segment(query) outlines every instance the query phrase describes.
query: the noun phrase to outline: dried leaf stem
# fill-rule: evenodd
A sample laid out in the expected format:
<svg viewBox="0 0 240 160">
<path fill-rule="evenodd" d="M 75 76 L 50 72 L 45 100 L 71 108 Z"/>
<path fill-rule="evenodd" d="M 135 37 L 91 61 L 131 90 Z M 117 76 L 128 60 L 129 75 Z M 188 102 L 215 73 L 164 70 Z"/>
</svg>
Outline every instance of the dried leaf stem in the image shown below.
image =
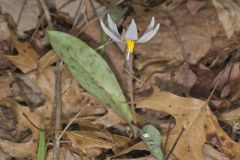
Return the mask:
<svg viewBox="0 0 240 160">
<path fill-rule="evenodd" d="M 58 61 L 56 67 L 56 80 L 55 97 L 55 130 L 55 135 L 54 139 L 55 139 L 54 143 L 53 154 L 53 160 L 59 160 L 60 158 L 60 139 L 59 141 L 60 132 L 62 129 L 62 123 L 61 116 L 62 112 L 61 103 L 61 73 L 62 63 Z"/>
<path fill-rule="evenodd" d="M 46 4 L 44 0 L 38 0 L 40 4 L 42 9 L 43 9 L 44 14 L 47 20 L 48 26 L 50 29 L 53 29 L 53 26 L 50 13 Z"/>
<path fill-rule="evenodd" d="M 171 154 L 174 150 L 176 148 L 177 144 L 179 141 L 185 130 L 184 126 L 183 126 L 180 133 L 179 134 L 171 148 L 165 159 L 168 160 L 168 158 L 169 158 Z"/>
</svg>

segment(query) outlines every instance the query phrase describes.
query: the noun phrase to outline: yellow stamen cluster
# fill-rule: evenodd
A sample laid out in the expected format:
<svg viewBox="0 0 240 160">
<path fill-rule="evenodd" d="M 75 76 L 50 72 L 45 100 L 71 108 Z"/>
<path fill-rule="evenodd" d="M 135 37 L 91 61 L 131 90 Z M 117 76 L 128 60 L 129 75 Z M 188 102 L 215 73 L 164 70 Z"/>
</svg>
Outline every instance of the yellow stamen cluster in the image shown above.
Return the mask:
<svg viewBox="0 0 240 160">
<path fill-rule="evenodd" d="M 134 40 L 127 40 L 126 44 L 127 42 L 128 51 L 131 53 L 133 53 L 135 45 L 135 44 Z"/>
</svg>

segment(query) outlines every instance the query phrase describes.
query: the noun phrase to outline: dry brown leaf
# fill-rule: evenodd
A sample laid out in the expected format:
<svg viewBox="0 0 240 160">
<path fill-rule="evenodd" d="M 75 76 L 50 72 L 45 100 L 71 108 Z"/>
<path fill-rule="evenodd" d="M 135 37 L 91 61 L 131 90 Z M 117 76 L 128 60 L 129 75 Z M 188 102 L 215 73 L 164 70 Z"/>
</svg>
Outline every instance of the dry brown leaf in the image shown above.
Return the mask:
<svg viewBox="0 0 240 160">
<path fill-rule="evenodd" d="M 36 71 L 25 75 L 32 80 L 39 87 L 46 98 L 46 102 L 41 106 L 33 111 L 34 112 L 29 111 L 29 106 L 22 106 L 18 104 L 13 100 L 4 100 L 0 101 L 1 104 L 12 108 L 16 112 L 17 118 L 17 122 L 22 125 L 28 128 L 32 131 L 32 136 L 29 141 L 25 143 L 21 143 L 13 142 L 5 140 L 0 139 L 0 147 L 4 149 L 4 151 L 14 157 L 21 158 L 27 157 L 31 157 L 35 159 L 37 151 L 37 144 L 39 136 L 39 130 L 33 127 L 33 126 L 23 115 L 23 113 L 27 115 L 30 120 L 37 126 L 41 125 L 40 124 L 40 117 L 44 119 L 45 126 L 48 130 L 52 121 L 53 108 L 55 93 L 55 67 L 48 67 L 40 73 Z M 72 99 L 69 103 L 65 98 L 65 94 L 63 94 L 63 103 L 64 111 L 71 110 L 74 112 L 67 112 L 68 116 L 74 113 L 82 107 L 81 103 L 82 95 L 74 94 L 72 95 Z M 63 78 L 62 84 L 64 89 L 63 92 L 68 92 L 68 90 L 73 90 L 74 87 L 70 87 L 66 88 L 66 86 L 71 86 L 71 81 L 64 81 L 69 78 L 69 72 L 67 75 L 63 70 L 62 80 Z M 65 111 L 63 114 L 65 117 L 66 115 Z M 77 102 L 73 106 L 73 102 Z M 80 100 L 74 100 L 74 98 L 78 99 Z"/>
<path fill-rule="evenodd" d="M 0 76 L 0 89 L 1 87 L 0 96 L 0 100 L 9 96 L 12 95 L 12 89 L 11 84 L 14 80 L 15 79 L 11 76 Z"/>
<path fill-rule="evenodd" d="M 203 152 L 206 157 L 205 160 L 229 160 L 231 159 L 227 157 L 227 156 L 213 148 L 212 146 L 208 144 L 204 144 L 203 147 Z"/>
<path fill-rule="evenodd" d="M 107 107 L 107 112 L 104 116 L 97 118 L 95 122 L 93 123 L 100 124 L 101 124 L 107 127 L 110 127 L 117 124 L 118 124 L 126 122 L 120 117 L 109 107 Z"/>
<path fill-rule="evenodd" d="M 0 153 L 1 157 L 0 159 L 3 160 L 7 160 L 11 158 L 9 155 L 2 151 L 2 149 L 0 149 Z"/>
<path fill-rule="evenodd" d="M 193 16 L 196 15 L 196 14 L 198 11 L 199 10 L 207 3 L 204 1 L 188 0 L 186 4 L 186 6 Z"/>
<path fill-rule="evenodd" d="M 189 93 L 192 88 L 197 81 L 197 77 L 192 71 L 187 64 L 183 64 L 176 69 L 170 72 L 158 73 L 153 74 L 150 80 L 151 80 L 151 84 L 156 85 L 161 89 L 166 91 L 170 91 L 178 95 L 189 95 Z"/>
<path fill-rule="evenodd" d="M 0 33 L 1 37 L 0 35 L 0 41 L 9 40 L 10 38 L 10 31 L 8 27 L 8 25 L 3 16 L 0 16 Z"/>
<path fill-rule="evenodd" d="M 178 143 L 173 153 L 176 157 L 180 159 L 184 156 L 184 160 L 190 160 L 194 159 L 203 160 L 204 156 L 202 153 L 202 148 L 205 143 L 210 141 L 213 138 L 217 139 L 217 146 L 220 150 L 231 158 L 240 159 L 240 154 L 239 152 L 240 148 L 240 144 L 235 142 L 229 138 L 227 134 L 222 130 L 218 123 L 216 118 L 210 110 L 205 101 L 202 101 L 197 99 L 180 97 L 167 92 L 154 92 L 154 94 L 147 98 L 136 103 L 138 108 L 148 108 L 153 110 L 162 111 L 166 112 L 172 115 L 176 120 L 176 126 L 171 130 L 170 135 L 168 140 L 167 149 L 169 151 L 177 137 L 180 133 L 184 126 L 185 130 Z"/>
<path fill-rule="evenodd" d="M 228 65 L 223 69 L 225 70 L 220 71 L 216 77 L 214 79 L 214 83 L 215 85 L 218 81 L 218 88 L 221 90 L 227 83 L 232 81 L 238 79 L 240 75 L 240 62 L 235 62 L 237 63 L 233 63 Z"/>
<path fill-rule="evenodd" d="M 61 147 L 60 150 L 60 159 L 58 160 L 85 160 L 83 159 L 77 154 L 70 151 L 69 150 L 69 149 Z M 50 149 L 48 152 L 46 159 L 47 160 L 52 160 L 53 158 L 53 149 Z"/>
<path fill-rule="evenodd" d="M 30 45 L 29 43 L 25 42 L 21 42 L 17 41 L 14 37 L 14 46 L 17 50 L 18 51 L 18 55 L 14 56 L 6 55 L 7 58 L 15 65 L 24 73 L 30 72 L 38 67 L 38 60 L 39 56 L 35 51 Z"/>
<path fill-rule="evenodd" d="M 26 0 L 28 1 L 22 0 L 0 0 L 0 5 L 2 14 L 3 13 L 9 13 L 12 17 L 15 23 L 17 24 L 19 18 L 19 22 L 17 26 L 17 30 L 20 35 L 24 35 L 24 32 L 33 29 L 37 25 L 39 13 L 40 13 L 39 11 L 38 2 L 34 0 Z"/>
<path fill-rule="evenodd" d="M 21 101 L 26 101 L 26 102 L 29 106 L 31 110 L 44 104 L 45 100 L 45 96 L 43 94 L 41 90 L 34 81 L 30 79 L 25 76 L 21 75 L 16 75 L 15 80 L 15 81 L 13 84 L 13 86 L 16 85 L 17 90 L 13 90 L 14 94 L 19 94 L 17 95 L 21 97 L 16 97 L 16 99 L 18 99 Z"/>
<path fill-rule="evenodd" d="M 122 155 L 126 154 L 134 150 L 148 150 L 148 149 L 145 144 L 141 141 L 142 142 L 139 142 L 129 147 L 128 147 L 121 151 L 116 153 L 112 158 L 121 156 Z"/>
<path fill-rule="evenodd" d="M 231 111 L 220 114 L 218 117 L 219 120 L 224 122 L 232 126 L 237 122 L 235 121 L 238 121 L 240 117 L 240 108 L 236 108 L 238 109 L 235 109 Z"/>
<path fill-rule="evenodd" d="M 78 13 L 79 15 L 79 11 L 83 11 L 78 8 L 78 7 L 80 4 L 85 5 L 80 2 L 82 1 L 76 1 L 60 0 L 50 0 L 52 1 L 47 1 L 48 4 L 52 7 L 57 9 L 57 11 L 67 13 L 70 18 L 74 19 L 77 15 Z"/>
<path fill-rule="evenodd" d="M 218 17 L 222 24 L 225 30 L 225 32 L 228 38 L 232 37 L 232 35 L 236 32 L 240 31 L 240 9 L 239 7 L 240 5 L 234 1 L 230 0 L 229 1 L 223 0 L 212 0 L 215 7 L 218 13 Z"/>
<path fill-rule="evenodd" d="M 0 104 L 10 108 L 15 112 L 17 123 L 18 123 L 30 129 L 32 133 L 31 139 L 27 142 L 22 143 L 18 143 L 3 139 L 0 139 L 0 146 L 5 152 L 14 157 L 24 158 L 27 157 L 36 157 L 37 147 L 38 140 L 39 136 L 39 130 L 34 127 L 24 116 L 23 114 L 27 115 L 30 120 L 36 125 L 39 126 L 40 124 L 40 116 L 37 114 L 30 111 L 28 107 L 22 106 L 16 102 L 12 99 L 4 99 L 0 101 Z"/>
<path fill-rule="evenodd" d="M 47 66 L 51 65 L 56 62 L 59 58 L 57 54 L 52 50 L 51 50 L 47 52 L 44 56 L 39 59 L 38 63 L 39 67 L 38 68 L 38 72 L 42 72 Z"/>
<path fill-rule="evenodd" d="M 108 149 L 112 149 L 115 153 L 121 149 L 127 147 L 130 141 L 131 140 L 127 138 L 122 136 L 111 134 L 107 132 L 103 131 L 69 131 L 65 133 L 70 140 L 74 149 L 80 150 L 87 155 L 89 154 L 89 150 L 96 148 L 103 149 L 103 148 Z"/>
</svg>

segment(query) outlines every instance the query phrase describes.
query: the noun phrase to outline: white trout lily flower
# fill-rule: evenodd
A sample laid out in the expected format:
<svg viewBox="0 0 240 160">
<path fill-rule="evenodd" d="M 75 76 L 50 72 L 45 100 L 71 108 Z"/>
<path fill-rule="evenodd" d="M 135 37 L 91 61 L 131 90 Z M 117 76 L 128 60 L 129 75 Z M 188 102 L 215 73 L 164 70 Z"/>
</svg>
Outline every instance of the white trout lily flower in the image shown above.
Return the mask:
<svg viewBox="0 0 240 160">
<path fill-rule="evenodd" d="M 135 22 L 133 18 L 126 32 L 123 29 L 123 33 L 121 36 L 118 30 L 117 26 L 113 21 L 109 14 L 107 16 L 108 24 L 109 28 L 104 24 L 102 20 L 100 20 L 100 23 L 103 30 L 113 41 L 118 42 L 125 42 L 127 46 L 128 51 L 127 58 L 128 61 L 130 54 L 132 54 L 134 50 L 135 44 L 136 43 L 144 43 L 148 41 L 156 34 L 160 27 L 160 24 L 155 25 L 155 19 L 156 18 L 152 17 L 151 21 L 146 30 L 144 34 L 139 38 L 138 39 L 137 27 Z"/>
</svg>

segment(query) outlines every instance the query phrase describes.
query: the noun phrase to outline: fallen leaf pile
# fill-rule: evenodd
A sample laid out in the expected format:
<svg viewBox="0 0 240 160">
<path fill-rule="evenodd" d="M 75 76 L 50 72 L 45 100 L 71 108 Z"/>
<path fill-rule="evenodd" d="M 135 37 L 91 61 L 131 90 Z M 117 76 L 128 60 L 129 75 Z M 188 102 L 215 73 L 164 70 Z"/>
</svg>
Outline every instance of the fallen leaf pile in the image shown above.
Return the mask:
<svg viewBox="0 0 240 160">
<path fill-rule="evenodd" d="M 140 1 L 136 0 L 126 1 L 95 0 L 91 1 L 85 0 L 77 1 L 55 0 L 46 2 L 51 15 L 54 29 L 76 36 L 102 55 L 115 75 L 124 95 L 128 98 L 129 88 L 127 81 L 129 74 L 127 70 L 123 46 L 104 39 L 97 17 L 104 18 L 106 12 L 121 12 L 121 18 L 118 17 L 119 31 L 122 31 L 122 27 L 128 26 L 133 17 L 136 21 L 139 33 L 143 33 L 152 16 L 161 24 L 160 30 L 152 40 L 144 44 L 136 44 L 134 56 L 134 82 L 136 125 L 140 128 L 147 124 L 151 124 L 158 128 L 162 137 L 161 149 L 164 155 L 169 160 L 240 160 L 240 63 L 239 59 L 240 3 L 233 0 L 186 0 Z M 62 59 L 51 48 L 45 31 L 48 24 L 45 16 L 35 0 L 0 0 L 0 97 L 0 160 L 17 159 L 37 159 L 38 143 L 42 124 L 44 124 L 47 146 L 46 159 L 51 160 L 54 153 L 53 149 L 54 133 L 59 132 L 54 129 L 56 104 L 55 99 L 56 93 L 56 63 Z M 130 127 L 113 109 L 88 92 L 74 79 L 67 64 L 61 62 L 61 76 L 62 128 L 69 127 L 62 135 L 59 153 L 62 160 L 108 159 L 121 160 L 153 160 L 148 147 L 138 137 L 134 140 Z M 117 102 L 121 105 L 128 102 Z M 90 50 L 84 50 L 87 54 Z M 72 119 L 76 114 L 80 115 Z"/>
</svg>

